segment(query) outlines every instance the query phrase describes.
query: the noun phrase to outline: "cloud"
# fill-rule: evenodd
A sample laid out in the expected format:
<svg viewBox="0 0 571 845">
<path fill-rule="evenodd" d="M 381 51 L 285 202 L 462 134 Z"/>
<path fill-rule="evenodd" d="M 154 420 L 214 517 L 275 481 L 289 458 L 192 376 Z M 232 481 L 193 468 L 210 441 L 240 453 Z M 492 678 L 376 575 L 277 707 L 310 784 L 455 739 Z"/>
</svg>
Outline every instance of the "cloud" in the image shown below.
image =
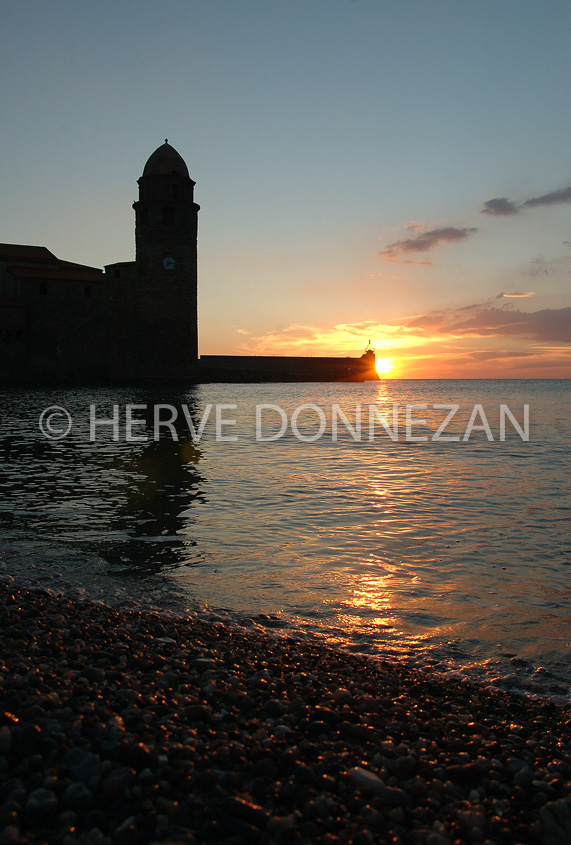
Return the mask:
<svg viewBox="0 0 571 845">
<path fill-rule="evenodd" d="M 427 315 L 422 315 L 411 320 L 407 324 L 409 328 L 432 329 L 436 329 L 443 325 L 446 318 L 444 314 L 435 312 Z"/>
<path fill-rule="evenodd" d="M 484 207 L 481 211 L 481 213 L 498 216 L 506 216 L 518 213 L 518 207 L 506 197 L 494 198 L 489 200 L 484 203 Z"/>
<path fill-rule="evenodd" d="M 527 313 L 516 309 L 509 300 L 497 299 L 444 309 L 426 314 L 417 314 L 399 318 L 389 323 L 370 320 L 321 326 L 298 324 L 276 329 L 263 336 L 244 338 L 239 349 L 232 350 L 233 354 L 357 356 L 363 353 L 369 337 L 379 357 L 391 357 L 396 364 L 392 376 L 410 378 L 459 377 L 463 375 L 479 377 L 567 377 L 571 363 L 571 308 L 549 309 Z"/>
<path fill-rule="evenodd" d="M 510 200 L 506 197 L 499 197 L 493 198 L 485 202 L 481 212 L 482 213 L 494 216 L 507 216 L 519 213 L 522 209 L 541 206 L 547 206 L 571 202 L 571 185 L 537 197 L 533 197 L 523 201 L 519 205 Z"/>
<path fill-rule="evenodd" d="M 391 325 L 372 320 L 364 320 L 353 323 L 344 323 L 331 326 L 311 326 L 300 324 L 294 324 L 282 329 L 277 329 L 262 336 L 250 337 L 242 343 L 236 354 L 289 355 L 361 355 L 365 348 L 370 337 L 373 343 L 386 351 L 401 347 L 411 342 L 416 346 L 423 345 L 428 341 L 423 334 L 408 326 L 401 323 Z"/>
<path fill-rule="evenodd" d="M 477 361 L 497 361 L 501 360 L 527 358 L 535 356 L 536 352 L 533 350 L 508 350 L 489 349 L 485 350 L 480 350 L 466 353 L 466 357 Z"/>
<path fill-rule="evenodd" d="M 534 295 L 535 292 L 527 292 L 518 291 L 514 292 L 505 293 L 507 292 L 499 294 L 497 298 L 505 297 L 506 298 L 526 298 Z"/>
<path fill-rule="evenodd" d="M 571 202 L 571 186 L 554 191 L 544 195 L 526 200 L 523 204 L 524 207 L 533 207 Z"/>
<path fill-rule="evenodd" d="M 480 337 L 493 336 L 512 336 L 517 335 L 543 341 L 571 342 L 571 306 L 558 309 L 546 309 L 534 312 L 522 312 L 518 310 L 509 310 L 497 308 L 484 308 L 473 315 L 470 319 L 450 324 L 440 330 L 455 335 L 468 335 Z"/>
<path fill-rule="evenodd" d="M 524 273 L 531 278 L 537 278 L 551 275 L 551 270 L 546 266 L 546 262 L 540 259 L 533 259 L 531 263 L 531 267 Z"/>
<path fill-rule="evenodd" d="M 443 243 L 451 243 L 464 240 L 478 230 L 474 228 L 459 228 L 450 226 L 429 230 L 422 230 L 413 237 L 400 239 L 390 244 L 377 255 L 388 260 L 402 260 L 401 256 L 429 251 Z M 408 224 L 409 231 L 417 231 L 421 228 L 420 224 Z"/>
<path fill-rule="evenodd" d="M 511 302 L 502 302 L 503 297 L 511 295 L 501 293 L 493 300 L 414 316 L 405 321 L 405 325 L 416 334 L 433 337 L 475 338 L 510 337 L 519 336 L 528 340 L 570 343 L 571 339 L 571 307 L 567 307 L 526 312 L 516 309 Z M 518 296 L 525 296 L 528 292 L 517 292 Z"/>
</svg>

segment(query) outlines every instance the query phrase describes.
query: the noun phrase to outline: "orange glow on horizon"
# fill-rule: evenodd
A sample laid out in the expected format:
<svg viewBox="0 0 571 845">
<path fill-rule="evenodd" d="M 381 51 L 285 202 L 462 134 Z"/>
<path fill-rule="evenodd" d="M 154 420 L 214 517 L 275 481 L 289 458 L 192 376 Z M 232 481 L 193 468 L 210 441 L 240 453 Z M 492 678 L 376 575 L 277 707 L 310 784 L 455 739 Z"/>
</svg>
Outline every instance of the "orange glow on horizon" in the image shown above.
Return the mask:
<svg viewBox="0 0 571 845">
<path fill-rule="evenodd" d="M 394 324 L 376 323 L 369 321 L 337 324 L 329 327 L 310 326 L 297 324 L 262 335 L 251 335 L 243 329 L 239 331 L 240 341 L 230 348 L 224 349 L 224 354 L 251 355 L 347 356 L 356 357 L 361 356 L 366 337 L 370 339 L 371 346 L 393 357 L 379 358 L 376 362 L 377 373 L 384 379 L 487 378 L 568 378 L 571 371 L 571 349 L 566 341 L 532 341 L 528 338 L 510 334 L 494 333 L 462 333 L 437 326 L 409 324 L 412 318 L 407 317 Z M 209 354 L 223 354 L 213 341 Z"/>
</svg>

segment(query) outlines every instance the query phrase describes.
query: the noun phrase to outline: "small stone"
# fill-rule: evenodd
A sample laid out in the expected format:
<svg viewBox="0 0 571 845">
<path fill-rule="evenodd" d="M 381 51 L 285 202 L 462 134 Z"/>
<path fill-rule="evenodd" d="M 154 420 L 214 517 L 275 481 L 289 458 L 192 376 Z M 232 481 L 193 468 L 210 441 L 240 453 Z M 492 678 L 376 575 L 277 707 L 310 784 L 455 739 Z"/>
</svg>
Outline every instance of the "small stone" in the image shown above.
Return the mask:
<svg viewBox="0 0 571 845">
<path fill-rule="evenodd" d="M 348 689 L 344 688 L 338 688 L 333 694 L 333 698 L 336 703 L 341 705 L 345 704 L 349 704 L 353 701 L 353 697 L 351 693 Z"/>
<path fill-rule="evenodd" d="M 6 755 L 10 750 L 12 746 L 13 739 L 11 730 L 9 726 L 5 725 L 0 728 L 0 755 Z"/>
<path fill-rule="evenodd" d="M 122 768 L 111 772 L 104 781 L 103 786 L 103 796 L 111 800 L 121 797 L 125 791 L 131 784 L 134 778 L 134 771 L 128 768 Z"/>
<path fill-rule="evenodd" d="M 464 784 L 477 783 L 481 778 L 483 774 L 483 767 L 477 763 L 460 764 L 447 766 L 444 770 L 444 779 L 449 780 L 455 783 Z"/>
<path fill-rule="evenodd" d="M 73 748 L 63 756 L 62 762 L 67 768 L 71 778 L 84 784 L 91 789 L 97 788 L 99 782 L 101 767 L 101 762 L 98 756 L 92 753 L 83 751 L 79 748 Z"/>
<path fill-rule="evenodd" d="M 86 830 L 99 829 L 104 829 L 106 824 L 106 814 L 101 810 L 91 810 L 85 815 L 84 826 Z"/>
<path fill-rule="evenodd" d="M 238 798 L 230 797 L 225 802 L 223 806 L 224 811 L 233 816 L 240 818 L 253 825 L 259 828 L 264 828 L 268 817 L 262 807 Z"/>
<path fill-rule="evenodd" d="M 512 757 L 508 759 L 506 764 L 509 771 L 514 775 L 522 769 L 527 768 L 527 762 L 518 758 Z"/>
<path fill-rule="evenodd" d="M 426 845 L 450 845 L 450 839 L 440 833 L 435 832 L 431 832 L 427 837 L 426 841 Z"/>
<path fill-rule="evenodd" d="M 89 667 L 84 671 L 83 676 L 89 681 L 96 684 L 103 684 L 105 681 L 105 672 L 101 668 L 95 667 Z"/>
<path fill-rule="evenodd" d="M 2 845 L 12 845 L 12 843 L 16 844 L 22 841 L 20 837 L 20 832 L 17 826 L 13 825 L 9 825 L 3 829 L 0 835 Z"/>
<path fill-rule="evenodd" d="M 395 762 L 395 774 L 397 778 L 405 780 L 413 776 L 416 769 L 416 761 L 414 757 L 410 756 L 400 756 Z"/>
<path fill-rule="evenodd" d="M 553 798 L 556 796 L 556 792 L 554 788 L 549 784 L 543 781 L 539 780 L 532 780 L 532 786 L 537 790 L 539 790 L 543 793 L 548 797 Z"/>
<path fill-rule="evenodd" d="M 287 707 L 281 702 L 276 699 L 270 699 L 264 704 L 263 710 L 271 716 L 280 716 L 287 712 Z"/>
<path fill-rule="evenodd" d="M 542 842 L 546 845 L 567 845 L 571 840 L 571 798 L 565 798 L 550 802 L 542 807 L 540 811 L 540 821 L 542 833 Z"/>
<path fill-rule="evenodd" d="M 14 739 L 14 752 L 19 757 L 27 757 L 32 755 L 40 750 L 42 732 L 39 726 L 34 724 L 28 724 L 21 729 Z"/>
<path fill-rule="evenodd" d="M 39 825 L 45 822 L 48 817 L 57 810 L 58 802 L 57 797 L 53 791 L 40 788 L 31 792 L 26 803 L 25 811 L 28 822 L 33 826 Z"/>
<path fill-rule="evenodd" d="M 185 716 L 192 722 L 210 722 L 212 717 L 212 712 L 211 708 L 205 705 L 190 705 L 185 708 Z"/>
<path fill-rule="evenodd" d="M 295 771 L 296 778 L 300 780 L 306 784 L 312 785 L 316 782 L 316 777 L 314 769 L 310 766 L 302 763 L 303 764 L 298 765 Z"/>
<path fill-rule="evenodd" d="M 388 814 L 389 818 L 394 822 L 398 824 L 403 824 L 405 820 L 404 812 L 402 807 L 395 807 L 390 810 Z"/>
<path fill-rule="evenodd" d="M 406 791 L 396 787 L 386 787 L 384 794 L 384 801 L 391 804 L 394 806 L 400 806 L 404 808 L 407 808 L 411 806 L 411 801 L 410 797 Z"/>
<path fill-rule="evenodd" d="M 533 779 L 533 773 L 531 769 L 526 766 L 515 773 L 514 778 L 514 784 L 517 786 L 524 787 L 528 786 L 532 783 Z"/>
<path fill-rule="evenodd" d="M 25 783 L 19 778 L 13 778 L 8 780 L 0 786 L 0 801 L 12 800 L 22 804 L 24 803 L 26 795 Z"/>
<path fill-rule="evenodd" d="M 63 796 L 63 804 L 67 807 L 77 808 L 79 811 L 83 811 L 91 807 L 93 800 L 93 795 L 89 789 L 81 782 L 75 782 L 68 786 Z"/>
<path fill-rule="evenodd" d="M 474 809 L 464 810 L 457 810 L 457 817 L 460 822 L 467 827 L 480 829 L 484 827 L 485 823 L 485 816 L 483 812 L 475 808 Z"/>
<path fill-rule="evenodd" d="M 57 823 L 57 828 L 59 832 L 66 832 L 70 833 L 77 824 L 77 814 L 73 811 L 65 811 L 58 816 Z"/>
<path fill-rule="evenodd" d="M 267 826 L 268 833 L 273 837 L 279 837 L 296 826 L 296 820 L 293 814 L 285 816 L 275 816 L 269 819 Z"/>
<path fill-rule="evenodd" d="M 386 787 L 382 780 L 375 774 L 359 767 L 356 767 L 348 771 L 349 776 L 356 787 L 362 790 L 371 792 L 377 795 L 384 795 L 386 792 Z"/>
<path fill-rule="evenodd" d="M 277 768 L 275 763 L 269 758 L 263 758 L 256 761 L 253 768 L 254 775 L 266 778 L 274 778 L 277 773 Z"/>
</svg>

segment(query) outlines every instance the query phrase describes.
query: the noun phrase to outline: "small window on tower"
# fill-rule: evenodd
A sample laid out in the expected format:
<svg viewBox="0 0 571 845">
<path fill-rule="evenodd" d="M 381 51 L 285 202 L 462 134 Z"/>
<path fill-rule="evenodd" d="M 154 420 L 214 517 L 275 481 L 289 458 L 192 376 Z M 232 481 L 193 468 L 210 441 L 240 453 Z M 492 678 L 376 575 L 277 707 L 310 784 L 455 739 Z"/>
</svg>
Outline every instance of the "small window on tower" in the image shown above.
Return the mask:
<svg viewBox="0 0 571 845">
<path fill-rule="evenodd" d="M 144 209 L 140 211 L 140 220 L 143 225 L 148 225 L 149 220 L 148 217 L 148 210 Z"/>
<path fill-rule="evenodd" d="M 47 295 L 48 293 L 48 286 L 47 282 L 40 282 L 39 285 L 39 294 L 42 295 Z"/>
<path fill-rule="evenodd" d="M 84 289 L 84 293 L 86 298 L 90 298 L 92 293 L 92 289 L 90 285 L 86 285 Z"/>
<path fill-rule="evenodd" d="M 172 207 L 166 206 L 168 207 L 163 207 L 162 220 L 163 224 L 172 225 L 175 221 L 175 209 Z"/>
<path fill-rule="evenodd" d="M 172 185 L 172 195 L 173 199 L 177 199 L 179 195 L 179 187 L 176 183 Z"/>
</svg>

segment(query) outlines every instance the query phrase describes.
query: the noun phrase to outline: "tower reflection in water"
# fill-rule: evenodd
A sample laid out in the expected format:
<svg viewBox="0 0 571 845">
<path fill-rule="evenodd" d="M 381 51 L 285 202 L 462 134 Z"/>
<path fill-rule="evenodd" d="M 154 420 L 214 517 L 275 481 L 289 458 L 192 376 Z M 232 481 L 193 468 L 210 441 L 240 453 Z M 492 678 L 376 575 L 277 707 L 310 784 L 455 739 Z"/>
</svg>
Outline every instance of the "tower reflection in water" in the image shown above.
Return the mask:
<svg viewBox="0 0 571 845">
<path fill-rule="evenodd" d="M 185 420 L 179 415 L 173 424 L 178 440 L 168 428 L 159 429 L 160 439 L 154 441 L 154 406 L 161 404 L 170 404 L 174 407 L 187 406 L 192 420 L 196 420 L 197 412 L 196 397 L 186 394 L 169 399 L 148 395 L 139 402 L 147 408 L 137 412 L 137 417 L 146 423 L 136 427 L 137 435 L 148 437 L 148 441 L 129 452 L 123 451 L 115 462 L 115 469 L 128 482 L 120 501 L 110 516 L 111 542 L 101 542 L 98 552 L 111 564 L 119 564 L 123 575 L 138 575 L 156 573 L 189 563 L 188 547 L 196 545 L 188 526 L 192 519 L 191 505 L 200 495 L 201 478 L 198 468 L 201 452 L 199 446 L 193 443 Z"/>
</svg>

